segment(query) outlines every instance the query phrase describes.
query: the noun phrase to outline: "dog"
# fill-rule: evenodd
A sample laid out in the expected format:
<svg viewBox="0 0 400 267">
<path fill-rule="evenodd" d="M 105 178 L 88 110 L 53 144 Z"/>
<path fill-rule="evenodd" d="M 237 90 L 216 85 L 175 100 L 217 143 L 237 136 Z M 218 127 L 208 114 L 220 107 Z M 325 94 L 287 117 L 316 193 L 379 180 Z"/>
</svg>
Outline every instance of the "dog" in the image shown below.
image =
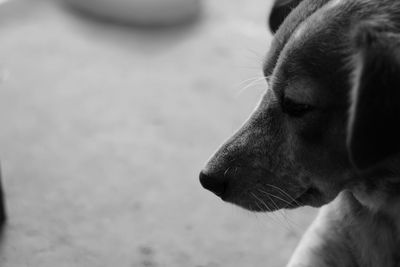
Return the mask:
<svg viewBox="0 0 400 267">
<path fill-rule="evenodd" d="M 200 181 L 203 187 L 213 192 L 223 200 L 255 212 L 268 212 L 281 209 L 291 209 L 306 205 L 316 207 L 322 207 L 316 219 L 305 234 L 289 262 L 289 267 L 358 266 L 379 267 L 400 265 L 400 0 L 276 0 L 269 18 L 269 24 L 274 36 L 263 65 L 263 71 L 266 81 L 266 91 L 256 109 L 242 127 L 217 150 L 200 173 Z"/>
</svg>

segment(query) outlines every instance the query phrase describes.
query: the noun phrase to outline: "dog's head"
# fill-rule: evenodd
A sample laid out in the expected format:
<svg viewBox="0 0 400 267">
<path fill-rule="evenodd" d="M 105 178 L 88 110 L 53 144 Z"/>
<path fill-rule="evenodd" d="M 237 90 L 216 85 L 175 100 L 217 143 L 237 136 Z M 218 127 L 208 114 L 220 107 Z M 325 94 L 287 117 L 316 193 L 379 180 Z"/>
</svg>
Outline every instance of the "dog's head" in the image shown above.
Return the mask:
<svg viewBox="0 0 400 267">
<path fill-rule="evenodd" d="M 400 115 L 400 38 L 396 33 L 399 21 L 395 21 L 395 11 L 400 12 L 400 5 L 388 0 L 377 1 L 315 0 L 284 0 L 276 2 L 270 17 L 270 27 L 275 34 L 263 68 L 267 86 L 266 92 L 258 106 L 246 123 L 213 155 L 200 175 L 200 180 L 204 187 L 214 192 L 224 200 L 254 211 L 269 211 L 306 205 L 319 206 L 330 201 L 342 190 L 362 181 L 373 181 L 377 176 L 390 175 L 390 170 L 384 169 L 382 162 L 391 162 L 400 151 L 400 131 L 398 126 Z"/>
</svg>

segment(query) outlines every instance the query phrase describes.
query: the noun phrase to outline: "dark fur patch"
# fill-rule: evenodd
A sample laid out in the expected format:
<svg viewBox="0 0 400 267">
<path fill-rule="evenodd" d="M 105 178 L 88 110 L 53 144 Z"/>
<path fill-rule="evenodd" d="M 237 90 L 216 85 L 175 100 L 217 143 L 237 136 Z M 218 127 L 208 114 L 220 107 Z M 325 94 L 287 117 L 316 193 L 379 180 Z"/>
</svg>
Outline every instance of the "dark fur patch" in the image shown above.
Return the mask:
<svg viewBox="0 0 400 267">
<path fill-rule="evenodd" d="M 350 154 L 353 162 L 358 168 L 363 169 L 370 167 L 400 152 L 400 106 L 400 35 L 380 31 L 368 25 L 363 25 L 358 30 L 355 36 L 355 46 L 358 51 L 355 61 L 357 65 L 356 69 L 354 95 L 350 126 L 349 127 L 349 141 Z"/>
</svg>

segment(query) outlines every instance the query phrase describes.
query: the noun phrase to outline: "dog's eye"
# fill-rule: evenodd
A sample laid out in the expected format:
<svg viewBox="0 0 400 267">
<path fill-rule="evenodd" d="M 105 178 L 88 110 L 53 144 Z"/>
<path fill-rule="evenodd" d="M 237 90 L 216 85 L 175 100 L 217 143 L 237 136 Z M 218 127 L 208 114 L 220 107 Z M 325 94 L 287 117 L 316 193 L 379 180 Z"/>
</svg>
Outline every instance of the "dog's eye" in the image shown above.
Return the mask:
<svg viewBox="0 0 400 267">
<path fill-rule="evenodd" d="M 297 103 L 293 100 L 285 97 L 282 102 L 282 108 L 283 112 L 293 117 L 300 117 L 313 110 L 313 107 L 310 105 L 301 103 Z"/>
</svg>

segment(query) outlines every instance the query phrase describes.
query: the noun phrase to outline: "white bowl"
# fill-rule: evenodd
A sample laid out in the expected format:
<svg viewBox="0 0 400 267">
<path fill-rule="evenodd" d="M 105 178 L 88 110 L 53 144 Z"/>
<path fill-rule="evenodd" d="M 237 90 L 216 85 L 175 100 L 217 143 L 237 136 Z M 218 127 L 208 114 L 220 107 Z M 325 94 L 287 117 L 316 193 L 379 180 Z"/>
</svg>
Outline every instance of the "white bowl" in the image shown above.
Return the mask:
<svg viewBox="0 0 400 267">
<path fill-rule="evenodd" d="M 75 8 L 82 11 L 91 13 L 91 14 L 123 23 L 130 23 L 146 25 L 168 25 L 190 20 L 195 18 L 200 13 L 200 0 L 64 0 Z"/>
</svg>

